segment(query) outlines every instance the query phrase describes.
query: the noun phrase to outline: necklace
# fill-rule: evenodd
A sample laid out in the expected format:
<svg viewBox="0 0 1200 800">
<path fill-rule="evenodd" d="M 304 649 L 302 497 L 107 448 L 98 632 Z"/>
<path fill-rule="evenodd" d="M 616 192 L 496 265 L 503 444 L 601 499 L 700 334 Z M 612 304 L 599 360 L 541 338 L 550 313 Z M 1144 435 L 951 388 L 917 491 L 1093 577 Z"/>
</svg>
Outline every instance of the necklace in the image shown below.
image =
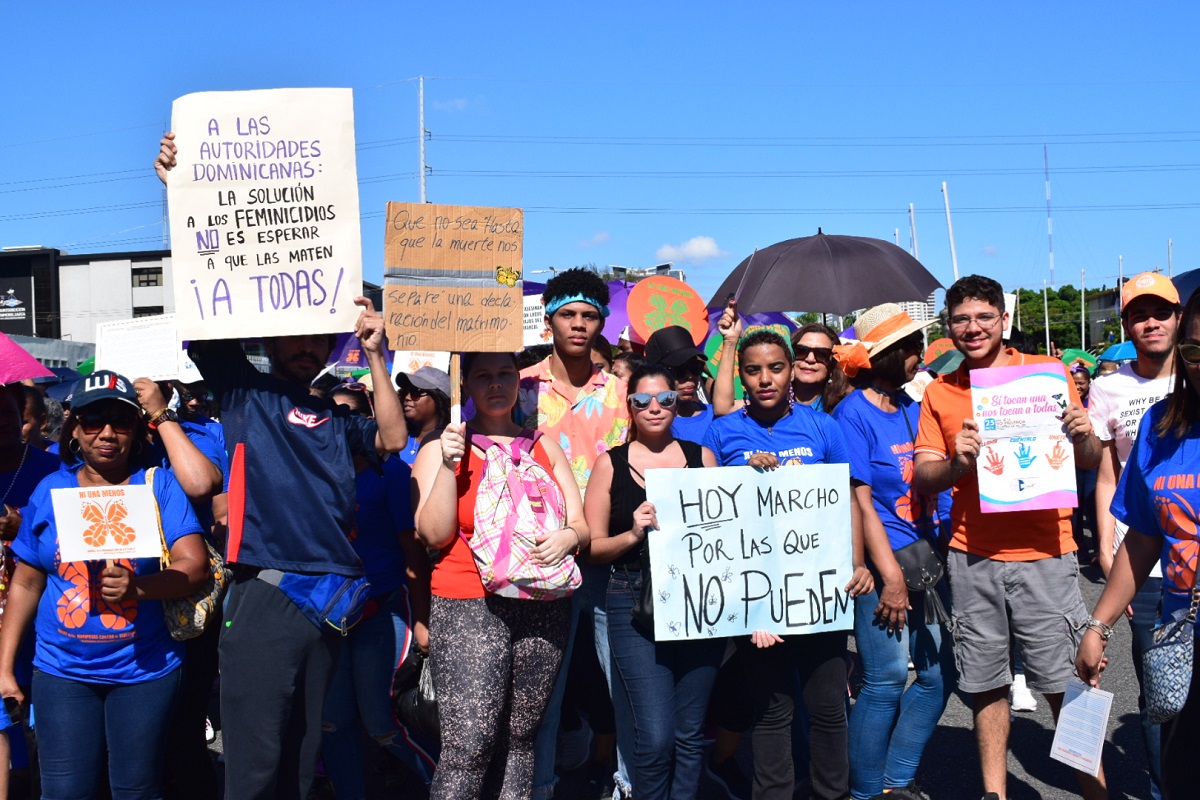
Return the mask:
<svg viewBox="0 0 1200 800">
<path fill-rule="evenodd" d="M 22 469 L 29 451 L 30 447 L 27 443 L 24 447 L 21 459 L 18 466 L 8 487 L 2 498 L 0 498 L 0 504 L 6 504 L 9 495 L 14 487 Z"/>
</svg>

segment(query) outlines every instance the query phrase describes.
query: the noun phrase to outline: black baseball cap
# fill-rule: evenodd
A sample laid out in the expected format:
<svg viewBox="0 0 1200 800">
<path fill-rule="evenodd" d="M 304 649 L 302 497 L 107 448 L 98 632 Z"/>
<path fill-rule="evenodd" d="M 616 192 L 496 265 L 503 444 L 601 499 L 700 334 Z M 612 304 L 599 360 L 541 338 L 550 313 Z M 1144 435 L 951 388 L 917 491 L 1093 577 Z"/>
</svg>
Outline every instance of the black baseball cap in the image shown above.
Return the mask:
<svg viewBox="0 0 1200 800">
<path fill-rule="evenodd" d="M 678 367 L 698 358 L 706 359 L 705 355 L 695 344 L 691 333 L 683 326 L 670 326 L 655 331 L 648 339 L 645 346 L 645 355 L 649 363 L 670 367 Z"/>
</svg>

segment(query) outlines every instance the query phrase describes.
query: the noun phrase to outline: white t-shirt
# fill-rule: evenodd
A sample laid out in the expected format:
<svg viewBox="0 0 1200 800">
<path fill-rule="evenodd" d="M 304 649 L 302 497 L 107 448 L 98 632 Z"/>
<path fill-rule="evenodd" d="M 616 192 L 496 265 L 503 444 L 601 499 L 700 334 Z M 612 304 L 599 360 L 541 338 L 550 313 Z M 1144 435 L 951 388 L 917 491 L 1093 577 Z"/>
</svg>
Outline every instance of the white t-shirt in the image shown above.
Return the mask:
<svg viewBox="0 0 1200 800">
<path fill-rule="evenodd" d="M 1103 442 L 1114 441 L 1122 471 L 1125 466 L 1136 439 L 1140 422 L 1146 411 L 1171 391 L 1173 376 L 1151 379 L 1140 377 L 1133 369 L 1131 364 L 1126 363 L 1115 372 L 1096 378 L 1090 389 L 1088 413 L 1096 435 Z M 1119 547 L 1128 528 L 1119 520 L 1115 520 L 1114 551 Z M 1150 577 L 1161 577 L 1161 568 L 1157 561 Z"/>
</svg>

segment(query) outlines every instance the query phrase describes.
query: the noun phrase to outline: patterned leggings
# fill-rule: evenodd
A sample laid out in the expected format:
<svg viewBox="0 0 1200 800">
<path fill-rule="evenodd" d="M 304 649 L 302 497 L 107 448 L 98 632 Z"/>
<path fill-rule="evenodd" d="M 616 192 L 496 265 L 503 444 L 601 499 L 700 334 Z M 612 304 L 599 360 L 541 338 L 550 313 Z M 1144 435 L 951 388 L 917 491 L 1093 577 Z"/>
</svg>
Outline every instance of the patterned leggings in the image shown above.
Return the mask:
<svg viewBox="0 0 1200 800">
<path fill-rule="evenodd" d="M 534 742 L 560 665 L 569 630 L 570 599 L 547 602 L 489 596 L 482 599 L 458 600 L 433 596 L 430 629 L 430 663 L 439 709 L 442 749 L 430 792 L 430 800 L 473 800 L 484 797 L 518 800 L 531 796 L 534 765 Z M 485 775 L 490 787 L 484 789 Z"/>
</svg>

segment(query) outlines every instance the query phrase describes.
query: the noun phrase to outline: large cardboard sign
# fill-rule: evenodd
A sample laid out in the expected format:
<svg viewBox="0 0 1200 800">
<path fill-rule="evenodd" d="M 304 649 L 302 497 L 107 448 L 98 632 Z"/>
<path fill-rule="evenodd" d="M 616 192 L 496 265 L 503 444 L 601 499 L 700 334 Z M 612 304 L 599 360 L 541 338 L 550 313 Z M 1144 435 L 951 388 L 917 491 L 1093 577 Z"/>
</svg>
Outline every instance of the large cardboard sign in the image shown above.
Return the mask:
<svg viewBox="0 0 1200 800">
<path fill-rule="evenodd" d="M 203 379 L 181 346 L 177 333 L 175 314 L 168 314 L 100 323 L 96 327 L 96 368 L 114 371 L 132 380 L 143 376 L 158 381 L 184 379 L 185 383 Z"/>
<path fill-rule="evenodd" d="M 985 513 L 1047 509 L 1075 508 L 1078 504 L 1073 443 L 1060 420 L 1070 399 L 1064 365 L 1058 362 L 971 370 L 970 375 L 974 416 L 984 444 L 976 461 L 981 509 Z"/>
<path fill-rule="evenodd" d="M 768 472 L 746 467 L 695 469 L 655 469 L 646 471 L 647 498 L 655 507 L 660 529 L 649 533 L 656 640 L 667 641 L 735 636 L 762 630 L 782 635 L 849 629 L 853 626 L 853 602 L 845 588 L 853 575 L 848 464 L 788 466 Z"/>
<path fill-rule="evenodd" d="M 65 562 L 127 558 L 157 558 L 163 553 L 153 488 L 145 484 L 52 489 L 51 496 L 58 536 L 61 561 Z"/>
<path fill-rule="evenodd" d="M 384 263 L 384 314 L 390 346 L 396 350 L 475 351 L 516 351 L 523 348 L 521 272 L 522 264 L 523 212 L 519 209 L 390 202 L 387 206 Z"/>
<path fill-rule="evenodd" d="M 352 302 L 363 291 L 352 90 L 323 88 L 196 93 L 179 98 L 172 107 L 179 161 L 168 181 L 176 312 L 180 338 L 194 340 L 313 333 L 336 333 L 352 330 L 360 310 Z"/>
</svg>

